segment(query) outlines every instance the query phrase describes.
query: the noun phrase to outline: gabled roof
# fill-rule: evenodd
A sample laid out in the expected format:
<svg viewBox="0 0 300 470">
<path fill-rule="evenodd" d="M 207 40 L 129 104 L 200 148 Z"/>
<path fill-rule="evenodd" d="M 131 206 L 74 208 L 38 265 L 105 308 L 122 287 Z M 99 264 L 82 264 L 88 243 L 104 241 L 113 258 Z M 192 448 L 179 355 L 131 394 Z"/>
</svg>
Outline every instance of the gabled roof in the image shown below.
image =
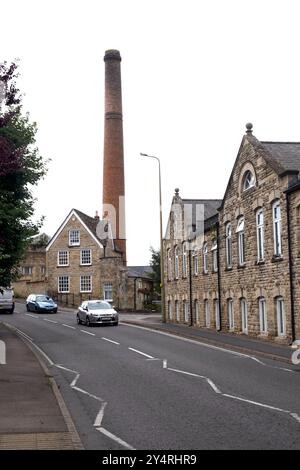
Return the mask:
<svg viewBox="0 0 300 470">
<path fill-rule="evenodd" d="M 300 142 L 272 142 L 262 141 L 261 144 L 264 149 L 270 154 L 273 161 L 276 162 L 279 174 L 290 173 L 298 173 L 300 170 Z"/>
<path fill-rule="evenodd" d="M 72 209 L 64 221 L 49 242 L 46 248 L 47 252 L 54 242 L 58 237 L 62 231 L 73 215 L 74 215 L 78 218 L 80 222 L 91 236 L 98 245 L 103 249 L 103 245 L 97 234 L 96 230 L 99 220 L 89 216 L 86 214 L 76 209 Z"/>
<path fill-rule="evenodd" d="M 153 270 L 151 266 L 128 266 L 127 268 L 127 272 L 129 277 L 137 277 L 151 279 L 150 275 L 153 273 Z"/>
<path fill-rule="evenodd" d="M 218 213 L 218 209 L 222 203 L 222 199 L 182 199 L 183 204 L 191 204 L 195 207 L 197 204 L 202 205 L 204 205 L 204 221 L 210 218 Z"/>
</svg>

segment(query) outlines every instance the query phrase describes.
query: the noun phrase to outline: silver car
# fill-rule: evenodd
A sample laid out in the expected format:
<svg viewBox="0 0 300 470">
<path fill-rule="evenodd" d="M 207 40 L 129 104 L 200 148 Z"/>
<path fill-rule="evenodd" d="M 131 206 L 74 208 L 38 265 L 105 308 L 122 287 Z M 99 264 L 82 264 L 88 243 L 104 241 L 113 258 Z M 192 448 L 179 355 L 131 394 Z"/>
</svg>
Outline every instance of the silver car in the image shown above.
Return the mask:
<svg viewBox="0 0 300 470">
<path fill-rule="evenodd" d="M 84 301 L 79 308 L 77 314 L 77 324 L 84 324 L 89 327 L 92 324 L 109 324 L 114 326 L 118 325 L 118 314 L 116 310 L 107 302 L 102 300 L 91 300 L 87 301 Z"/>
</svg>

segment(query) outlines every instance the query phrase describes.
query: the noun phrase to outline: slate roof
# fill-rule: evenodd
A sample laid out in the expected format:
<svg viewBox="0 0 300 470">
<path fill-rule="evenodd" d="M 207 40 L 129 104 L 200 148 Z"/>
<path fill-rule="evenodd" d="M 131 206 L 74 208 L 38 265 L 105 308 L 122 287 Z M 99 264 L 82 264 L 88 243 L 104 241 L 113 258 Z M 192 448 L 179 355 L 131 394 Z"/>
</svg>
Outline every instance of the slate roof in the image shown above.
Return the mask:
<svg viewBox="0 0 300 470">
<path fill-rule="evenodd" d="M 150 274 L 153 273 L 153 270 L 151 266 L 128 266 L 127 268 L 128 276 L 131 277 L 150 278 Z"/>
<path fill-rule="evenodd" d="M 291 172 L 295 173 L 300 171 L 300 142 L 274 142 L 260 141 L 262 146 L 270 155 L 272 159 L 278 166 L 278 170 L 279 174 L 287 172 Z"/>
<path fill-rule="evenodd" d="M 204 220 L 209 219 L 215 215 L 218 214 L 218 209 L 222 203 L 222 199 L 182 199 L 183 204 L 192 204 L 193 207 L 196 207 L 197 204 L 203 204 L 204 206 Z M 194 213 L 193 215 L 193 219 L 195 217 Z"/>
</svg>

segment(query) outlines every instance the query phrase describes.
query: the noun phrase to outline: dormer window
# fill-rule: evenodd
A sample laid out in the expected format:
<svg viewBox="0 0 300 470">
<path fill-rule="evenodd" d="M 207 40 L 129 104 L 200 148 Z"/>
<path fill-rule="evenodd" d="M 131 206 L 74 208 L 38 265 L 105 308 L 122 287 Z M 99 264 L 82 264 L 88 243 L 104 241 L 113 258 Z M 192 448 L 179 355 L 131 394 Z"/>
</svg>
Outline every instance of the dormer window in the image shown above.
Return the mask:
<svg viewBox="0 0 300 470">
<path fill-rule="evenodd" d="M 247 170 L 244 175 L 243 180 L 243 191 L 245 191 L 249 189 L 255 185 L 255 179 L 253 173 L 249 170 Z"/>
</svg>

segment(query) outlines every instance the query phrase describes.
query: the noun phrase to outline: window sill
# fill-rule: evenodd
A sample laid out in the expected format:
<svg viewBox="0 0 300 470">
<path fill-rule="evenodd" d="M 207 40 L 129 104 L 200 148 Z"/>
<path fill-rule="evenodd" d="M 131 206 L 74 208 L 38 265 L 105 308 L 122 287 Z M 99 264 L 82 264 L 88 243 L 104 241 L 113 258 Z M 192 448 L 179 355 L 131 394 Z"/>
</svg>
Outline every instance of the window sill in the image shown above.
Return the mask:
<svg viewBox="0 0 300 470">
<path fill-rule="evenodd" d="M 239 269 L 243 269 L 246 268 L 246 264 L 245 263 L 244 264 L 240 264 L 236 267 Z"/>
<path fill-rule="evenodd" d="M 228 267 L 225 268 L 226 273 L 228 271 L 232 271 L 233 267 L 232 269 L 232 266 Z"/>
<path fill-rule="evenodd" d="M 203 274 L 205 276 L 206 276 L 210 273 L 203 271 L 202 275 Z"/>
<path fill-rule="evenodd" d="M 81 264 L 79 265 L 80 267 L 85 266 L 92 266 L 92 263 L 87 263 L 85 264 Z"/>
<path fill-rule="evenodd" d="M 80 243 L 76 244 L 70 244 L 69 242 L 68 247 L 76 247 L 80 246 Z"/>
<path fill-rule="evenodd" d="M 92 291 L 90 290 L 88 291 L 80 291 L 80 293 L 92 293 Z"/>
<path fill-rule="evenodd" d="M 63 268 L 70 267 L 70 265 L 68 264 L 64 265 L 57 265 L 57 268 Z"/>
<path fill-rule="evenodd" d="M 272 259 L 272 263 L 280 262 L 283 261 L 283 257 L 281 255 L 279 256 L 273 255 Z"/>
<path fill-rule="evenodd" d="M 260 261 L 256 261 L 255 264 L 256 265 L 264 265 L 265 264 L 265 260 L 258 260 Z"/>
</svg>

